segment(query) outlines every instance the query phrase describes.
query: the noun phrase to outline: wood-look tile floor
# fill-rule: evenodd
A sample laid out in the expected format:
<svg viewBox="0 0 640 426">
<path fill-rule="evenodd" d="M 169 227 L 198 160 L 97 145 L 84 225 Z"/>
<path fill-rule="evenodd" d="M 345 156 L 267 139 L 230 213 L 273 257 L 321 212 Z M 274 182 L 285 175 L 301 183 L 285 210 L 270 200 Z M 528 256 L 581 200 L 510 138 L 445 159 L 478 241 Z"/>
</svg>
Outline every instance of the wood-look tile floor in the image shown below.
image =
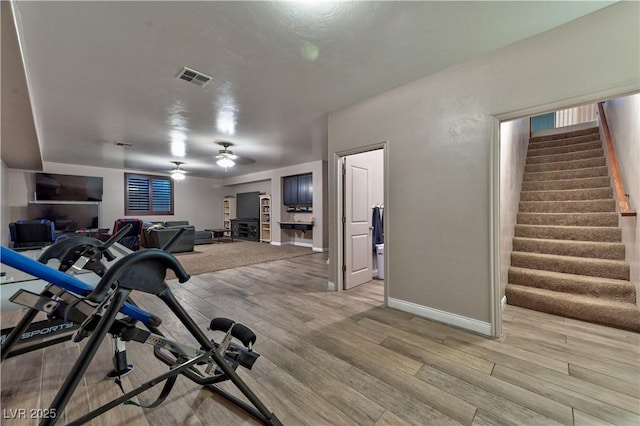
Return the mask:
<svg viewBox="0 0 640 426">
<path fill-rule="evenodd" d="M 377 280 L 340 294 L 326 291 L 327 279 L 326 253 L 306 256 L 201 275 L 184 284 L 170 283 L 176 295 L 203 329 L 214 316 L 225 316 L 250 326 L 259 337 L 255 348 L 262 355 L 252 370 L 239 373 L 285 425 L 402 425 L 410 424 L 518 425 L 573 425 L 640 425 L 640 335 L 508 306 L 504 316 L 504 338 L 495 341 L 398 311 L 383 308 L 383 283 Z M 92 421 L 97 425 L 226 425 L 257 424 L 254 419 L 216 395 L 181 377 L 169 398 L 158 408 L 146 410 L 130 405 L 118 407 Z M 2 406 L 4 418 L 8 409 L 46 408 L 71 367 L 81 347 L 70 342 L 7 360 L 2 367 Z M 105 342 L 63 415 L 65 422 L 121 394 L 119 388 L 103 376 L 111 367 L 109 342 Z M 127 390 L 167 368 L 153 357 L 151 346 L 128 344 L 129 361 L 136 365 L 134 372 L 122 380 Z M 136 293 L 133 300 L 163 318 L 163 328 L 170 337 L 186 343 L 191 342 L 185 331 L 156 297 Z M 160 390 L 154 389 L 138 397 L 140 402 L 152 402 Z M 35 421 L 2 419 L 2 424 L 35 424 Z"/>
</svg>

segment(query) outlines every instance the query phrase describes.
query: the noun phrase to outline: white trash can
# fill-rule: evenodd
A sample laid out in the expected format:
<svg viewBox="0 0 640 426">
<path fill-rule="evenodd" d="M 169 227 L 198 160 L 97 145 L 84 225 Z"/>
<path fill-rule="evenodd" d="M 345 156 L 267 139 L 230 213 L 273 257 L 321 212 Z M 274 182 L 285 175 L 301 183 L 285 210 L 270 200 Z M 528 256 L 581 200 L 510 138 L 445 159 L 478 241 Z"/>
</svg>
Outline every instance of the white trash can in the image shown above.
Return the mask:
<svg viewBox="0 0 640 426">
<path fill-rule="evenodd" d="M 384 244 L 377 244 L 375 245 L 376 249 L 377 258 L 378 274 L 378 278 L 380 279 L 384 279 Z"/>
</svg>

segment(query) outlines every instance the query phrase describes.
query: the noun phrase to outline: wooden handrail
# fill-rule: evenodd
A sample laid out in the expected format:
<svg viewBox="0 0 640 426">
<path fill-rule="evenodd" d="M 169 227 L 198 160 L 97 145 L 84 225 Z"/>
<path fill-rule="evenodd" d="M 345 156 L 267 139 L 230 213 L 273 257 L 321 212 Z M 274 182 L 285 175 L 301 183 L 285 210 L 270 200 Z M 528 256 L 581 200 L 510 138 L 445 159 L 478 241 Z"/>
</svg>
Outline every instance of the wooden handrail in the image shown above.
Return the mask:
<svg viewBox="0 0 640 426">
<path fill-rule="evenodd" d="M 602 126 L 609 159 L 610 168 L 619 208 L 620 212 L 622 216 L 635 216 L 637 215 L 636 211 L 629 209 L 627 197 L 624 187 L 616 157 L 608 125 L 604 111 L 603 102 L 598 102 L 598 109 Z"/>
</svg>

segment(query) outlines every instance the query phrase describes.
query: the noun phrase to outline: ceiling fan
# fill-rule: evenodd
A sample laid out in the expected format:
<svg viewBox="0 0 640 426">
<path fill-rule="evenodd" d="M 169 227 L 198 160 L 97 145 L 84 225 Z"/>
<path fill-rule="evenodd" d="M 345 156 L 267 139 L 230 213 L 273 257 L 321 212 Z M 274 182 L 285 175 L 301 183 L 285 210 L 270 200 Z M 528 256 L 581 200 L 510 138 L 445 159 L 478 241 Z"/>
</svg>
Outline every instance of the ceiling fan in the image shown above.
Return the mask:
<svg viewBox="0 0 640 426">
<path fill-rule="evenodd" d="M 245 157 L 241 157 L 235 154 L 227 148 L 234 145 L 230 142 L 222 141 L 217 143 L 223 147 L 215 158 L 217 159 L 216 164 L 225 169 L 232 167 L 237 164 L 250 164 L 255 163 L 255 160 Z"/>
<path fill-rule="evenodd" d="M 230 142 L 219 142 L 219 144 L 225 148 L 220 150 L 218 155 L 216 157 L 217 160 L 216 163 L 217 164 L 225 169 L 235 166 L 235 161 L 238 157 L 231 151 L 227 148 L 232 145 Z"/>
<path fill-rule="evenodd" d="M 185 163 L 184 162 L 178 161 L 173 161 L 173 163 L 177 166 L 169 172 L 173 180 L 179 181 L 184 180 L 186 172 L 182 169 L 181 170 L 181 165 Z"/>
</svg>

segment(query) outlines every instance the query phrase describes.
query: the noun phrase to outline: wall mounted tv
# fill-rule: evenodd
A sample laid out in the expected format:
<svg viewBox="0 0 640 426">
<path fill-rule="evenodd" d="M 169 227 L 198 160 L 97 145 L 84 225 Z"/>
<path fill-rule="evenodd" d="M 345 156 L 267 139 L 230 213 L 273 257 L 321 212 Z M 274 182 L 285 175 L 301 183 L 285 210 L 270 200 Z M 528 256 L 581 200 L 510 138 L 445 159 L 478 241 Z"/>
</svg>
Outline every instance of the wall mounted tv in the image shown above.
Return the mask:
<svg viewBox="0 0 640 426">
<path fill-rule="evenodd" d="M 259 198 L 260 192 L 248 192 L 246 193 L 239 193 L 236 195 L 237 201 L 236 214 L 238 219 L 246 220 L 259 219 L 260 203 Z"/>
<path fill-rule="evenodd" d="M 45 173 L 35 173 L 35 201 L 102 201 L 103 189 L 103 178 L 99 177 L 68 175 Z"/>
</svg>

